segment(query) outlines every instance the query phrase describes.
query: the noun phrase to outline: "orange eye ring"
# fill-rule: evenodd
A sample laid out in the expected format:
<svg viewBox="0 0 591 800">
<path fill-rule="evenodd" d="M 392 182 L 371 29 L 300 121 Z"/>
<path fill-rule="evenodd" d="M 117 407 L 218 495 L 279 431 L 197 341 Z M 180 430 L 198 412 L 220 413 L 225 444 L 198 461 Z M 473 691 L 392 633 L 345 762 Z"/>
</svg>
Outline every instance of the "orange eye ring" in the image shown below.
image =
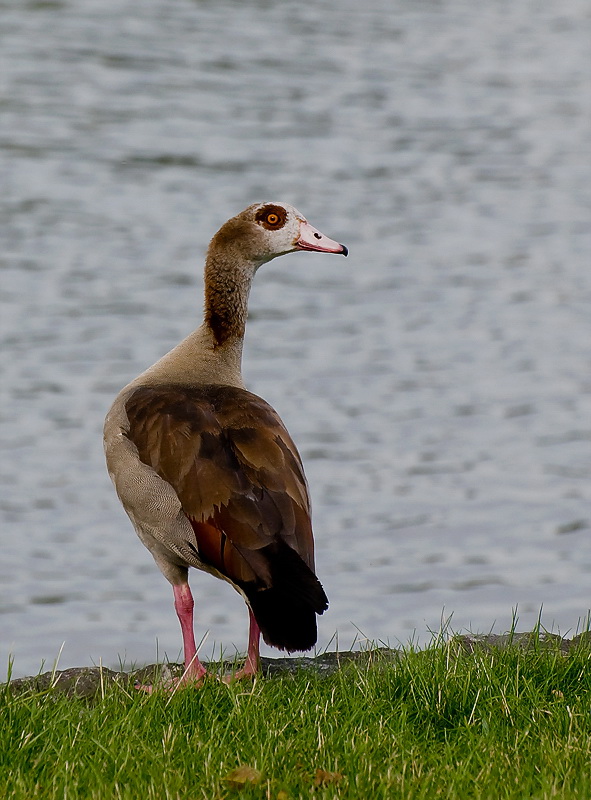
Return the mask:
<svg viewBox="0 0 591 800">
<path fill-rule="evenodd" d="M 279 216 L 275 213 L 269 213 L 266 218 L 266 221 L 268 224 L 273 226 L 278 224 L 280 220 L 279 221 Z"/>
</svg>

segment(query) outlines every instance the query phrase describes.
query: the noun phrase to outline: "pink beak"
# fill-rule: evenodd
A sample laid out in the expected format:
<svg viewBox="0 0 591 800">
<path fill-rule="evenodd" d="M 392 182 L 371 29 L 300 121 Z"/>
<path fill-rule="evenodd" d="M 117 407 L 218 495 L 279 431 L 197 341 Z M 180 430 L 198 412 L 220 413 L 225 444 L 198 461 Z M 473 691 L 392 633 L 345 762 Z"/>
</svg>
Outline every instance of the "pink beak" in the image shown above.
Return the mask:
<svg viewBox="0 0 591 800">
<path fill-rule="evenodd" d="M 330 253 L 348 255 L 348 248 L 345 246 L 325 236 L 305 220 L 301 222 L 299 239 L 295 243 L 297 249 Z"/>
</svg>

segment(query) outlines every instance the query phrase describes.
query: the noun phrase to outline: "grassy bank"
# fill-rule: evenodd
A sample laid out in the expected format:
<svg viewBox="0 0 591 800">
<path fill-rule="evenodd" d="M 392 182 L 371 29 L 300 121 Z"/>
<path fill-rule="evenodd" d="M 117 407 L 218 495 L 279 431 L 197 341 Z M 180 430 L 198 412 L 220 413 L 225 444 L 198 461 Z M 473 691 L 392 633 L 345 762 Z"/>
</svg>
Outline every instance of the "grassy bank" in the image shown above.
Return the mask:
<svg viewBox="0 0 591 800">
<path fill-rule="evenodd" d="M 91 700 L 67 698 L 53 691 L 16 693 L 5 687 L 0 702 L 0 795 L 4 798 L 155 798 L 274 798 L 284 800 L 295 798 L 586 798 L 591 796 L 591 648 L 584 644 L 565 655 L 558 647 L 477 648 L 472 654 L 454 642 L 388 659 L 378 654 L 357 663 L 349 663 L 328 677 L 309 670 L 228 687 L 212 679 L 202 689 L 147 695 L 112 684 Z"/>
</svg>

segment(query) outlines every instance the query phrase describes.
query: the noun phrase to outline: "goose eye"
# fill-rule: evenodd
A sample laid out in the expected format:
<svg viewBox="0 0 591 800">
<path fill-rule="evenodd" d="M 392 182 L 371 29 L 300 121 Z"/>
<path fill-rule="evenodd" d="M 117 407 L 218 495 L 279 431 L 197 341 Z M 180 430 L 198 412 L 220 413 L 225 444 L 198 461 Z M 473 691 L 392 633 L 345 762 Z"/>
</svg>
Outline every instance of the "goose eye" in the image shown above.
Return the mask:
<svg viewBox="0 0 591 800">
<path fill-rule="evenodd" d="M 268 230 L 277 230 L 285 225 L 287 218 L 287 213 L 285 209 L 279 206 L 274 205 L 272 206 L 267 206 L 260 209 L 256 217 L 257 222 Z"/>
</svg>

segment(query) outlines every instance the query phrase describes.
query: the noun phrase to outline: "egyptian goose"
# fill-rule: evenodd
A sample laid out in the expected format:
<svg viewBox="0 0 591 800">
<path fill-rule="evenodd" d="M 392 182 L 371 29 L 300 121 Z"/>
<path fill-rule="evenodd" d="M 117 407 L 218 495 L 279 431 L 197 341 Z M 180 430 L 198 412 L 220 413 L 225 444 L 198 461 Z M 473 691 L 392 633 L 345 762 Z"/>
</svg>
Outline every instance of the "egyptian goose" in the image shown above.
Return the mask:
<svg viewBox="0 0 591 800">
<path fill-rule="evenodd" d="M 250 286 L 257 267 L 279 255 L 302 250 L 348 255 L 347 248 L 321 234 L 293 207 L 284 203 L 253 204 L 225 223 L 210 242 L 205 263 L 205 311 L 203 324 L 120 392 L 105 419 L 104 438 L 107 467 L 119 497 L 137 533 L 172 586 L 183 638 L 185 671 L 180 684 L 199 684 L 207 671 L 197 656 L 193 628 L 193 599 L 188 582 L 188 567 L 196 567 L 229 582 L 244 598 L 249 610 L 250 623 L 247 659 L 235 678 L 254 675 L 258 670 L 260 633 L 268 644 L 289 652 L 311 649 L 317 640 L 316 615 L 325 612 L 329 602 L 314 570 L 314 548 L 308 492 L 300 455 L 278 415 L 265 401 L 245 389 L 240 369 Z"/>
</svg>

